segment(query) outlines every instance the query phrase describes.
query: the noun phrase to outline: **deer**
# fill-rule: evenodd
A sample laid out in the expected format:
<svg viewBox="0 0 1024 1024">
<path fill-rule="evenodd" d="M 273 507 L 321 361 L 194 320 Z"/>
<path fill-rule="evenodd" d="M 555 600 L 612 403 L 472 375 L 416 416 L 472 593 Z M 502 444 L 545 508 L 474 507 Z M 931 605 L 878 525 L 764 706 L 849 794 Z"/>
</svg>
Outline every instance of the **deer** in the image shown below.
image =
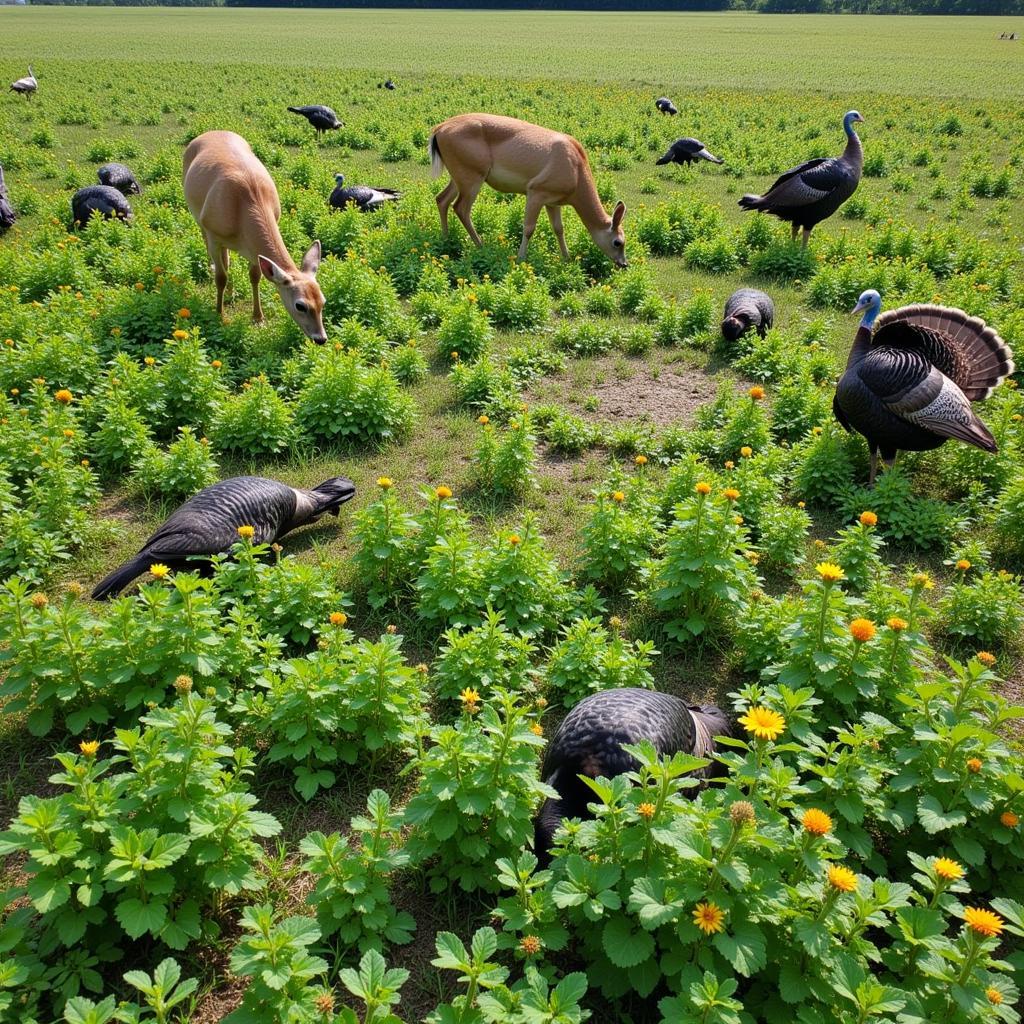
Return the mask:
<svg viewBox="0 0 1024 1024">
<path fill-rule="evenodd" d="M 570 258 L 564 238 L 561 206 L 572 205 L 598 247 L 619 267 L 626 267 L 624 235 L 621 224 L 627 208 L 620 200 L 609 217 L 601 203 L 584 148 L 575 138 L 538 125 L 505 116 L 471 112 L 453 117 L 434 128 L 428 145 L 434 179 L 447 167 L 451 180 L 436 198 L 443 237 L 448 235 L 448 211 L 453 202 L 456 213 L 475 245 L 483 245 L 472 221 L 471 208 L 484 182 L 499 192 L 526 194 L 523 234 L 517 257 L 524 260 L 542 208 L 546 210 L 564 259 Z"/>
<path fill-rule="evenodd" d="M 244 138 L 229 131 L 209 131 L 195 138 L 186 148 L 183 159 L 183 185 L 186 202 L 203 235 L 217 287 L 217 314 L 224 316 L 224 294 L 228 279 L 230 250 L 248 261 L 253 300 L 253 323 L 264 323 L 259 288 L 263 276 L 275 286 L 288 313 L 308 338 L 319 345 L 327 341 L 322 315 L 325 298 L 315 278 L 321 261 L 321 243 L 314 240 L 297 267 L 288 253 L 278 226 L 281 210 L 277 189 L 271 176 Z"/>
</svg>

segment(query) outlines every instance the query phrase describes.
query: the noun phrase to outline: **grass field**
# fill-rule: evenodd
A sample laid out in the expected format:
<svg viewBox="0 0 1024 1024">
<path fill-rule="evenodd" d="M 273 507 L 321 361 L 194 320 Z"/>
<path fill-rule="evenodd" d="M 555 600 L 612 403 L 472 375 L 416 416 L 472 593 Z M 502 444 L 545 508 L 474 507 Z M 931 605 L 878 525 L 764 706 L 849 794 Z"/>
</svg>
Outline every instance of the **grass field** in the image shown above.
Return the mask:
<svg viewBox="0 0 1024 1024">
<path fill-rule="evenodd" d="M 732 15 L 0 8 L 0 82 L 36 69 L 39 94 L 0 100 L 0 160 L 19 222 L 0 244 L 0 686 L 4 879 L 0 1022 L 107 1022 L 115 1000 L 150 1001 L 125 974 L 174 957 L 194 986 L 171 1011 L 121 1009 L 127 1020 L 267 1022 L 388 1021 L 344 974 L 371 947 L 410 974 L 395 1012 L 404 1020 L 570 1024 L 584 1007 L 600 1022 L 1017 1021 L 1023 805 L 1018 729 L 1024 648 L 1024 401 L 1011 380 L 979 408 L 1001 446 L 993 457 L 957 443 L 906 458 L 870 492 L 864 442 L 835 426 L 830 401 L 857 324 L 848 313 L 863 288 L 879 288 L 885 308 L 934 301 L 978 314 L 1024 352 L 1024 49 L 996 37 L 1024 25 L 984 18 L 809 18 Z M 639 684 L 742 712 L 763 705 L 785 718 L 785 734 L 747 732 L 727 754 L 728 779 L 688 802 L 664 765 L 647 770 L 643 789 L 602 794 L 607 808 L 519 895 L 508 881 L 539 799 L 537 753 L 566 710 L 589 691 Z M 562 263 L 547 223 L 539 225 L 525 267 L 514 264 L 524 200 L 484 191 L 473 211 L 485 248 L 440 238 L 426 146 L 433 125 L 466 109 L 508 113 L 571 132 L 586 145 L 605 207 L 624 199 L 629 271 L 614 273 L 567 210 L 571 262 Z M 201 237 L 183 202 L 179 163 L 186 142 L 212 127 L 242 132 L 271 171 L 282 197 L 282 234 L 295 257 L 319 237 L 329 345 L 308 345 L 264 284 L 265 327 L 249 323 L 247 268 L 233 261 L 234 300 L 220 323 Z M 260 564 L 245 541 L 211 580 L 148 578 L 136 596 L 105 606 L 82 594 L 135 552 L 171 509 L 200 486 L 246 471 L 305 487 L 342 472 L 359 490 L 340 515 L 286 538 L 281 560 Z M 840 153 L 844 111 L 864 114 L 865 175 L 854 198 L 799 251 L 783 225 L 741 213 L 735 202 L 803 159 Z M 70 195 L 110 158 L 130 163 L 144 187 L 132 222 L 68 227 Z M 717 332 L 723 302 L 741 284 L 765 288 L 777 303 L 775 329 L 728 346 Z M 334 173 L 404 192 L 400 203 L 370 216 L 329 210 Z M 678 135 L 698 136 L 725 165 L 654 166 Z M 319 143 L 287 104 L 330 103 L 346 125 Z M 994 908 L 1006 929 L 997 937 L 963 924 L 964 907 Z M 370 832 L 366 849 L 325 854 L 318 834 Z M 474 965 L 441 932 L 466 940 L 486 926 Z M 480 1000 L 455 979 L 481 973 L 492 995 Z M 958 862 L 965 882 L 936 873 L 938 855 Z M 817 839 L 804 818 L 809 808 L 831 816 Z M 565 983 L 554 1003 L 532 966 Z M 680 107 L 674 119 L 652 108 L 663 93 Z M 244 907 L 272 905 L 277 925 Z"/>
</svg>

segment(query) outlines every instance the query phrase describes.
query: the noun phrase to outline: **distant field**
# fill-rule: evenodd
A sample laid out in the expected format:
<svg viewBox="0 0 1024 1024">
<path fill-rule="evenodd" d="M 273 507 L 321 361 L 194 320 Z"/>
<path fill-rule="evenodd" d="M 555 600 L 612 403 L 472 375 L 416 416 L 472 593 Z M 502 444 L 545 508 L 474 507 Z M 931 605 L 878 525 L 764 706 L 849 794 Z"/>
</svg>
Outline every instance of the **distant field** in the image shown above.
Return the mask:
<svg viewBox="0 0 1024 1024">
<path fill-rule="evenodd" d="M 547 77 L 655 84 L 676 88 L 800 89 L 829 93 L 900 92 L 904 94 L 961 97 L 1020 97 L 1024 92 L 1024 44 L 998 41 L 1000 31 L 1024 33 L 1024 19 L 935 17 L 762 16 L 740 14 L 347 10 L 184 10 L 31 8 L 0 10 L 4 60 L 66 61 L 69 37 L 73 38 L 75 60 L 146 60 L 209 63 L 249 61 L 255 53 L 261 63 L 312 68 L 378 69 L 382 74 L 421 72 Z"/>
</svg>

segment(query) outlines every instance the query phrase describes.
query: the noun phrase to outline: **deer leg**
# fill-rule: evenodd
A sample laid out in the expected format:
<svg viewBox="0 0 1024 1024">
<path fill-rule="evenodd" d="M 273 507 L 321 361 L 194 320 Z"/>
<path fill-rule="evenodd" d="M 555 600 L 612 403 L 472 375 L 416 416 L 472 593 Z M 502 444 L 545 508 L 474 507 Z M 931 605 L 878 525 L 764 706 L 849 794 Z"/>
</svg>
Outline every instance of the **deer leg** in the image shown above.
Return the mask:
<svg viewBox="0 0 1024 1024">
<path fill-rule="evenodd" d="M 459 195 L 454 204 L 455 212 L 466 229 L 474 244 L 480 247 L 483 243 L 472 222 L 471 211 L 474 202 L 483 183 L 482 179 L 469 186 L 459 185 Z"/>
<path fill-rule="evenodd" d="M 435 200 L 438 207 L 441 225 L 441 233 L 443 238 L 448 237 L 448 212 L 451 204 L 458 194 L 458 189 L 453 180 L 450 180 L 448 184 L 442 192 L 438 194 Z"/>
<path fill-rule="evenodd" d="M 569 253 L 565 242 L 561 210 L 559 206 L 552 204 L 545 206 L 551 225 L 557 239 L 563 259 L 569 259 Z"/>
<path fill-rule="evenodd" d="M 540 211 L 545 204 L 544 196 L 530 190 L 527 194 L 524 218 L 522 241 L 517 255 L 520 261 L 525 260 L 528 244 L 535 230 Z"/>
<path fill-rule="evenodd" d="M 249 275 L 252 288 L 253 300 L 253 310 L 252 314 L 254 324 L 260 324 L 264 323 L 264 318 L 261 306 L 259 288 L 262 274 L 258 263 L 250 264 L 249 271 Z"/>
<path fill-rule="evenodd" d="M 222 318 L 224 314 L 224 294 L 228 278 L 226 266 L 222 258 L 222 250 L 209 237 L 205 237 L 210 264 L 217 290 L 217 313 Z"/>
<path fill-rule="evenodd" d="M 235 293 L 234 284 L 230 276 L 230 252 L 225 248 L 220 248 L 220 254 L 221 262 L 226 279 L 226 289 L 227 300 L 229 303 L 234 301 Z"/>
</svg>

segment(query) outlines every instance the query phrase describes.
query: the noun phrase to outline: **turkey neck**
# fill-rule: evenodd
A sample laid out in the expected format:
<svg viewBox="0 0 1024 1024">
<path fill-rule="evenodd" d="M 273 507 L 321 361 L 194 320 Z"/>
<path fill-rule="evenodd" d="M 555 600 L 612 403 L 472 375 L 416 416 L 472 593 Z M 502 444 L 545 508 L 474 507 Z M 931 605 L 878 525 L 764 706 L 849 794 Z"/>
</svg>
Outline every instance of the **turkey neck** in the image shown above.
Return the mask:
<svg viewBox="0 0 1024 1024">
<path fill-rule="evenodd" d="M 847 130 L 848 140 L 843 156 L 843 159 L 860 170 L 863 164 L 863 151 L 861 141 L 851 125 Z"/>
<path fill-rule="evenodd" d="M 871 347 L 871 341 L 873 330 L 871 325 L 865 325 L 862 323 L 859 328 L 855 337 L 848 359 L 847 368 L 853 367 L 863 359 Z"/>
</svg>

